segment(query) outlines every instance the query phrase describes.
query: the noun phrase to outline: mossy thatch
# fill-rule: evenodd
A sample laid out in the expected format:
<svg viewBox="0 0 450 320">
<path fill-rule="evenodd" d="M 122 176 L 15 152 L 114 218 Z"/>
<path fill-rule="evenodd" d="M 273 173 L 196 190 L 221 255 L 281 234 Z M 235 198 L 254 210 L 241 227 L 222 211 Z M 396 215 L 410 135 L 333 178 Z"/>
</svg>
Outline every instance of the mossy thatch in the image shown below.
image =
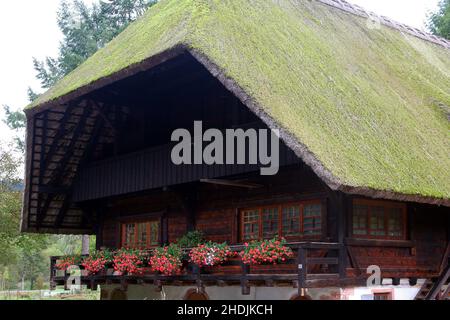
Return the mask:
<svg viewBox="0 0 450 320">
<path fill-rule="evenodd" d="M 270 124 L 283 129 L 285 141 L 333 188 L 363 194 L 372 189 L 374 196 L 392 194 L 426 197 L 448 205 L 450 196 L 450 151 L 448 111 L 450 107 L 450 50 L 385 26 L 374 28 L 365 19 L 330 7 L 314 1 L 300 0 L 231 0 L 162 0 L 115 39 L 36 101 L 30 107 L 42 107 L 68 94 L 107 78 L 173 48 L 180 46 L 189 50 L 212 69 L 216 68 L 218 77 L 229 80 L 228 87 L 236 86 L 248 99 L 244 103 L 255 106 L 254 110 Z"/>
</svg>

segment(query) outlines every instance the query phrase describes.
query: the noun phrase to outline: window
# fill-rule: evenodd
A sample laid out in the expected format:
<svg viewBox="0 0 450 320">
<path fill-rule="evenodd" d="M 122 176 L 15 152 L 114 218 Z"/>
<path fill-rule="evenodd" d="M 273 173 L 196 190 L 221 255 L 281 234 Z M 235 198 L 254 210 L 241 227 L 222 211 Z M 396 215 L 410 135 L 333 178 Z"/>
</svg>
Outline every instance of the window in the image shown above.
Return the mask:
<svg viewBox="0 0 450 320">
<path fill-rule="evenodd" d="M 122 226 L 122 247 L 127 248 L 140 249 L 144 249 L 159 246 L 160 244 L 160 222 L 155 220 L 156 221 L 138 222 L 134 222 L 124 223 Z"/>
<path fill-rule="evenodd" d="M 254 240 L 259 238 L 259 223 L 260 215 L 258 210 L 249 210 L 243 212 L 243 227 L 244 231 L 243 233 L 244 235 L 243 240 Z"/>
<path fill-rule="evenodd" d="M 323 207 L 320 201 L 305 202 L 274 206 L 266 206 L 257 208 L 241 210 L 241 241 L 248 241 L 262 239 L 270 239 L 279 236 L 287 238 L 300 238 L 305 237 L 316 238 L 320 238 L 322 234 L 322 217 Z"/>
<path fill-rule="evenodd" d="M 320 204 L 310 204 L 303 207 L 303 233 L 306 235 L 320 235 L 322 232 L 322 208 Z"/>
<path fill-rule="evenodd" d="M 300 211 L 300 206 L 294 206 L 296 205 L 292 206 L 289 206 L 283 207 L 283 218 L 282 222 L 283 226 L 283 235 L 289 237 L 301 236 L 301 229 L 300 224 L 301 226 Z"/>
<path fill-rule="evenodd" d="M 392 292 L 375 292 L 373 295 L 373 300 L 393 300 L 392 297 Z"/>
<path fill-rule="evenodd" d="M 355 200 L 353 207 L 353 217 L 352 221 L 353 229 L 353 237 L 360 238 L 389 239 L 405 239 L 406 215 L 406 206 L 403 204 L 389 202 L 366 200 Z"/>
<path fill-rule="evenodd" d="M 279 235 L 279 215 L 278 208 L 263 208 L 262 210 L 263 224 L 263 238 L 274 238 L 274 237 Z"/>
</svg>

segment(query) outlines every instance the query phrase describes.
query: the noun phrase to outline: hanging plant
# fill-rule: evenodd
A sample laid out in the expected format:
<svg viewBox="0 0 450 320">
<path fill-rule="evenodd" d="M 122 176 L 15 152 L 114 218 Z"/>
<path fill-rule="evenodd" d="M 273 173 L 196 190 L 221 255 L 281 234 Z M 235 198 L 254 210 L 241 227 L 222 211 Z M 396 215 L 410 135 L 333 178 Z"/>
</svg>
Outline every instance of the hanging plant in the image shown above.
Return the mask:
<svg viewBox="0 0 450 320">
<path fill-rule="evenodd" d="M 108 250 L 103 250 L 105 251 L 100 251 L 96 252 L 83 260 L 82 265 L 89 275 L 94 275 L 106 270 L 108 266 L 108 265 L 112 263 L 114 258 L 114 254 L 112 252 Z"/>
<path fill-rule="evenodd" d="M 272 240 L 256 241 L 250 242 L 245 244 L 245 248 L 240 254 L 241 257 L 244 264 L 256 265 L 267 264 L 277 264 L 285 262 L 294 256 L 293 250 L 286 246 L 286 240 L 284 239 L 281 240 L 273 239 Z"/>
<path fill-rule="evenodd" d="M 59 270 L 65 271 L 67 270 L 72 266 L 79 266 L 81 263 L 82 259 L 81 255 L 67 255 L 58 260 L 58 263 L 54 266 Z"/>
<path fill-rule="evenodd" d="M 231 257 L 235 255 L 230 249 L 226 243 L 220 244 L 212 242 L 207 242 L 209 243 L 199 245 L 191 250 L 189 255 L 190 261 L 200 267 L 209 266 L 215 266 L 220 265 L 227 261 Z"/>
<path fill-rule="evenodd" d="M 150 264 L 152 272 L 157 272 L 166 275 L 175 275 L 180 274 L 183 266 L 182 261 L 184 253 L 179 245 L 175 244 L 170 245 L 162 248 L 155 249 L 153 254 L 150 259 Z"/>
<path fill-rule="evenodd" d="M 147 258 L 146 253 L 140 250 L 126 249 L 121 249 L 115 253 L 113 261 L 113 266 L 115 271 L 120 273 L 123 275 L 127 274 L 130 275 L 138 275 L 143 273 L 144 264 Z"/>
</svg>

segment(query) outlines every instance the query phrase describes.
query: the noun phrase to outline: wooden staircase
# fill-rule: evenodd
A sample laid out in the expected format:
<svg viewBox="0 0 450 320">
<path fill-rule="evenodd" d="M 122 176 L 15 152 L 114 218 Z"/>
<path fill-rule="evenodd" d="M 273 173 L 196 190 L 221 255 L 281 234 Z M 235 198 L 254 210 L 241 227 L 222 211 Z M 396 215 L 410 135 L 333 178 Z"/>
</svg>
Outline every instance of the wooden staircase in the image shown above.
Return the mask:
<svg viewBox="0 0 450 320">
<path fill-rule="evenodd" d="M 450 265 L 447 266 L 438 278 L 432 279 L 428 279 L 425 281 L 415 299 L 416 300 L 450 300 Z"/>
</svg>

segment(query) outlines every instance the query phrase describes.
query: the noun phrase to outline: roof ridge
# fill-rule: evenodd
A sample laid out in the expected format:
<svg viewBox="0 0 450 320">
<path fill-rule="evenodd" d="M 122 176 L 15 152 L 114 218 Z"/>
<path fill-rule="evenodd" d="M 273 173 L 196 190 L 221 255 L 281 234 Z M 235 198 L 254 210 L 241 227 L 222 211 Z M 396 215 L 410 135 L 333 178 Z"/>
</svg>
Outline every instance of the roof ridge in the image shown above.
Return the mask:
<svg viewBox="0 0 450 320">
<path fill-rule="evenodd" d="M 392 19 L 382 15 L 377 14 L 362 7 L 358 5 L 350 3 L 344 0 L 315 0 L 321 3 L 364 18 L 379 18 L 379 22 L 384 25 L 390 27 L 399 31 L 404 32 L 427 41 L 437 44 L 446 48 L 450 50 L 450 41 L 446 39 L 423 31 L 419 29 L 396 21 Z"/>
</svg>

